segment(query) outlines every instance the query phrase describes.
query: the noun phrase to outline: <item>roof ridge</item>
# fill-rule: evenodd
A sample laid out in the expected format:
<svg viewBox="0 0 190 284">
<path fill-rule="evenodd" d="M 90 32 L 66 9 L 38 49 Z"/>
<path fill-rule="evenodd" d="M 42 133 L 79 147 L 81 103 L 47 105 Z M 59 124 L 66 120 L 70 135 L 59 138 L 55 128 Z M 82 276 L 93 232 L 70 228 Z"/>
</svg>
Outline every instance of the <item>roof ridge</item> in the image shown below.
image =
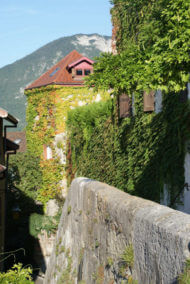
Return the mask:
<svg viewBox="0 0 190 284">
<path fill-rule="evenodd" d="M 69 63 L 69 58 L 70 58 L 73 53 L 74 55 L 74 51 L 78 56 L 79 54 L 82 58 L 82 55 L 75 50 L 73 50 L 72 54 L 70 53 L 67 55 L 71 55 L 67 58 L 64 59 L 66 59 L 65 62 L 64 66 L 63 67 L 60 71 L 57 77 L 55 77 L 55 79 L 53 81 L 54 83 L 59 82 L 59 79 L 61 75 L 64 71 L 64 67 L 68 67 L 67 66 Z"/>
<path fill-rule="evenodd" d="M 50 68 L 34 81 L 25 88 L 25 90 L 49 85 L 54 84 L 62 84 L 66 85 L 68 84 L 70 85 L 75 84 L 78 82 L 79 85 L 83 85 L 83 81 L 81 80 L 77 81 L 73 79 L 72 75 L 67 69 L 67 65 L 68 67 L 69 63 L 75 62 L 79 60 L 84 57 L 84 56 L 77 51 L 73 50 L 58 62 Z M 86 58 L 90 60 L 87 56 Z"/>
</svg>

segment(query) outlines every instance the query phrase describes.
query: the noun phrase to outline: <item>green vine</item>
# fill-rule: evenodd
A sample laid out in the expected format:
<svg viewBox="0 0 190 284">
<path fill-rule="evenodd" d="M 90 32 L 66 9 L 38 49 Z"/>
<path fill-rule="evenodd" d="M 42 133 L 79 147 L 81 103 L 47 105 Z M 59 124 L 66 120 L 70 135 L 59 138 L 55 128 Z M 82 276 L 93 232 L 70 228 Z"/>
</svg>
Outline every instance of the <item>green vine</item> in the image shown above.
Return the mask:
<svg viewBox="0 0 190 284">
<path fill-rule="evenodd" d="M 81 105 L 88 104 L 97 99 L 105 100 L 110 97 L 108 92 L 100 91 L 98 95 L 91 90 L 84 87 L 69 87 L 55 86 L 51 86 L 38 88 L 26 91 L 27 101 L 28 102 L 26 115 L 27 119 L 27 145 L 28 151 L 33 157 L 37 157 L 40 161 L 39 163 L 42 176 L 42 181 L 37 191 L 38 196 L 38 200 L 44 203 L 60 194 L 63 188 L 60 181 L 66 179 L 66 173 L 63 164 L 60 163 L 60 159 L 57 154 L 56 149 L 61 149 L 64 155 L 66 150 L 66 141 L 58 141 L 56 146 L 55 140 L 55 136 L 61 133 L 65 133 L 65 124 L 67 117 L 67 113 L 69 110 Z M 45 158 L 43 153 L 44 149 L 44 145 L 50 147 L 53 153 L 53 158 L 48 160 Z"/>
<path fill-rule="evenodd" d="M 134 106 L 136 115 L 119 121 L 115 119 L 115 100 L 104 103 L 94 104 L 71 111 L 68 116 L 67 126 L 71 147 L 71 164 L 73 170 L 69 172 L 79 176 L 86 176 L 109 184 L 135 195 L 159 202 L 162 196 L 164 184 L 167 184 L 170 192 L 170 204 L 173 208 L 179 200 L 180 194 L 183 190 L 184 186 L 184 168 L 185 142 L 190 138 L 189 125 L 190 110 L 189 103 L 181 103 L 178 94 L 169 95 L 164 95 L 163 100 L 163 110 L 159 113 L 143 113 L 143 97 L 141 93 L 135 93 L 135 102 Z"/>
<path fill-rule="evenodd" d="M 105 114 L 102 118 L 97 105 L 97 113 L 95 118 L 91 108 L 76 110 L 68 117 L 68 130 L 70 137 L 70 146 L 71 158 L 69 162 L 68 180 L 77 175 L 87 176 L 115 186 L 129 193 L 160 202 L 165 184 L 170 192 L 170 206 L 174 207 L 180 201 L 180 197 L 184 187 L 184 169 L 185 143 L 190 138 L 189 129 L 189 118 L 190 114 L 189 103 L 180 103 L 179 92 L 186 88 L 189 78 L 190 62 L 189 51 L 190 17 L 189 1 L 179 0 L 160 0 L 156 1 L 142 0 L 113 0 L 112 19 L 117 49 L 117 54 L 104 54 L 95 61 L 94 68 L 94 73 L 87 78 L 86 82 L 87 86 L 93 86 L 97 89 L 112 89 L 114 98 L 112 109 L 106 109 L 104 105 Z M 162 90 L 163 98 L 163 110 L 159 113 L 143 113 L 143 91 Z M 136 115 L 122 120 L 118 120 L 118 109 L 117 105 L 118 97 L 122 92 L 135 97 L 134 107 Z M 75 114 L 79 118 L 76 125 L 74 120 Z M 89 114 L 84 116 L 85 112 Z"/>
<path fill-rule="evenodd" d="M 156 1 L 152 0 L 115 0 L 111 1 L 114 5 L 112 9 L 112 21 L 116 31 L 116 42 L 118 55 L 104 54 L 95 61 L 94 68 L 94 73 L 87 80 L 87 85 L 107 89 L 112 88 L 116 91 L 122 90 L 130 94 L 135 91 L 153 89 L 159 89 L 168 92 L 178 91 L 184 88 L 189 79 L 190 62 L 189 49 L 190 23 L 190 17 L 189 0 L 160 0 Z"/>
</svg>

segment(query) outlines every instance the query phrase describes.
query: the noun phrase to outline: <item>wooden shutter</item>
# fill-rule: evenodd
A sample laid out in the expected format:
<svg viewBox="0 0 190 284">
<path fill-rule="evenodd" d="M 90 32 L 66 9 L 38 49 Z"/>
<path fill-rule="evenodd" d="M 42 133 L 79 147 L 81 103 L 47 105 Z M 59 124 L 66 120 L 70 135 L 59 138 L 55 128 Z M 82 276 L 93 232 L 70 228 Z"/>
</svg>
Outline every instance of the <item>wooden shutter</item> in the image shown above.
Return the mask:
<svg viewBox="0 0 190 284">
<path fill-rule="evenodd" d="M 144 93 L 144 112 L 151 112 L 155 110 L 155 108 L 154 104 L 155 100 L 154 95 L 155 95 L 155 91 L 150 91 L 149 93 L 145 92 Z"/>
<path fill-rule="evenodd" d="M 43 145 L 43 155 L 45 160 L 47 160 L 47 146 L 45 145 Z"/>
<path fill-rule="evenodd" d="M 186 88 L 185 90 L 181 90 L 179 94 L 179 98 L 181 103 L 183 103 L 187 102 L 188 96 L 188 89 Z"/>
<path fill-rule="evenodd" d="M 72 77 L 75 77 L 76 72 L 74 68 L 72 68 Z"/>
<path fill-rule="evenodd" d="M 129 117 L 131 113 L 131 101 L 128 95 L 124 94 L 123 94 L 119 96 L 119 117 L 122 118 Z"/>
</svg>

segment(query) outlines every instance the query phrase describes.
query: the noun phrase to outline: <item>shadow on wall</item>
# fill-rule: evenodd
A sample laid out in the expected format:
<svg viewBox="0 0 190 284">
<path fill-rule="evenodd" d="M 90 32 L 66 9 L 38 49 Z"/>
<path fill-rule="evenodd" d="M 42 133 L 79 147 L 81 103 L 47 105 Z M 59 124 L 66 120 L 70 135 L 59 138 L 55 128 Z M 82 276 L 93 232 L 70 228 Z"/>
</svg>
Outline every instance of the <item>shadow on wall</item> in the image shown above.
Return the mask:
<svg viewBox="0 0 190 284">
<path fill-rule="evenodd" d="M 139 146 L 136 146 L 136 152 L 140 151 L 141 141 L 143 141 L 144 147 L 142 155 L 144 159 L 143 163 L 137 161 L 136 169 L 138 166 L 138 162 L 141 169 L 141 173 L 135 183 L 135 195 L 151 200 L 153 200 L 160 203 L 164 196 L 164 185 L 167 185 L 167 187 L 169 198 L 168 206 L 174 208 L 181 203 L 181 198 L 183 194 L 185 181 L 184 176 L 184 161 L 186 149 L 185 150 L 186 141 L 190 139 L 189 126 L 189 118 L 190 113 L 189 104 L 180 101 L 180 96 L 177 94 L 170 94 L 164 97 L 163 104 L 163 108 L 161 112 L 157 114 L 155 114 L 149 124 L 142 126 L 137 139 Z M 146 116 L 151 115 L 147 113 Z M 135 121 L 133 127 L 135 127 Z"/>
</svg>

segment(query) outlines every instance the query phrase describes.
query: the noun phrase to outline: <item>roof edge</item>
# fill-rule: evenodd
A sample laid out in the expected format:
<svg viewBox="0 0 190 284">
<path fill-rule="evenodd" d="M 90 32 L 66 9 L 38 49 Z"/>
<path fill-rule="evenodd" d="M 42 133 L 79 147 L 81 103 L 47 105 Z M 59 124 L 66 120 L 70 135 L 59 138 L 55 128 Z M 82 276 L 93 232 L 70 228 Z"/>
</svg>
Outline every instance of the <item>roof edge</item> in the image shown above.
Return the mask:
<svg viewBox="0 0 190 284">
<path fill-rule="evenodd" d="M 84 57 L 82 57 L 79 59 L 75 61 L 68 65 L 68 69 L 70 69 L 81 62 L 82 61 L 86 61 L 90 63 L 91 64 L 95 63 L 94 62 L 94 61 L 88 58 L 83 56 Z"/>
<path fill-rule="evenodd" d="M 1 108 L 0 109 L 0 118 L 1 118 L 5 119 L 14 124 L 17 124 L 19 120 L 10 114 L 5 110 Z"/>
</svg>

